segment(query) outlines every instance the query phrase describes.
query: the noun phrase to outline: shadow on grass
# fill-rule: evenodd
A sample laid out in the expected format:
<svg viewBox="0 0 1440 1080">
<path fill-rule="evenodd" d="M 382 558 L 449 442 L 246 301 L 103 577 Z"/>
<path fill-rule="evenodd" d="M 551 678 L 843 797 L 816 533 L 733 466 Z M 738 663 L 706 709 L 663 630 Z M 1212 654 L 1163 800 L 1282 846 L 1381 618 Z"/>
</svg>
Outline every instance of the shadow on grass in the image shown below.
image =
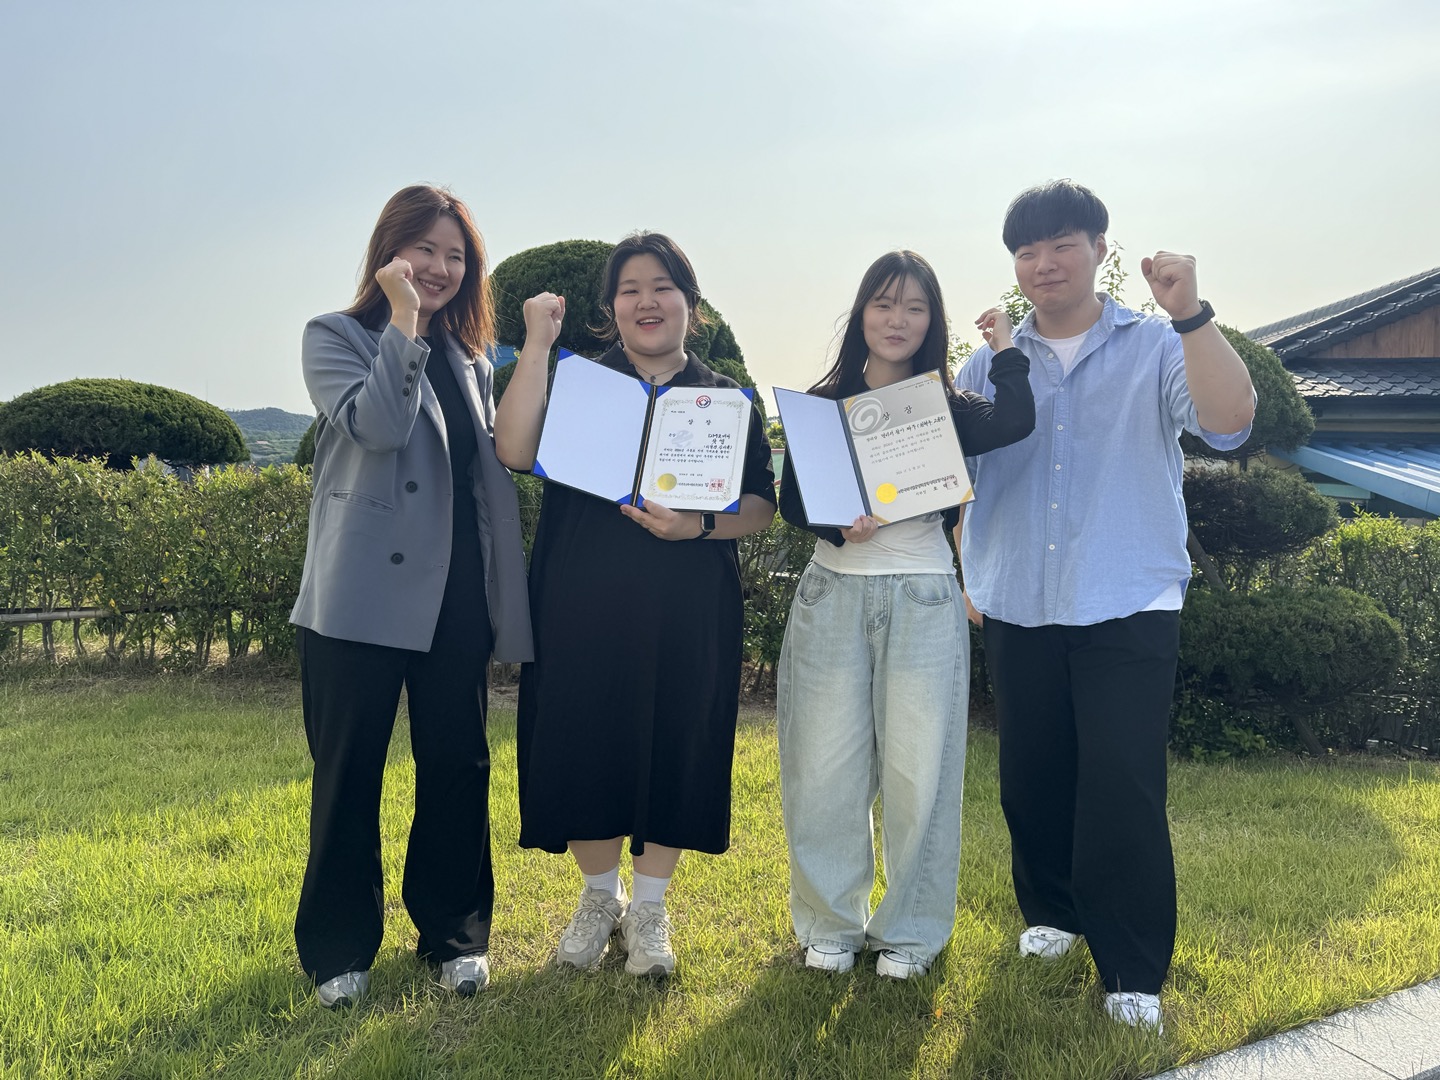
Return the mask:
<svg viewBox="0 0 1440 1080">
<path fill-rule="evenodd" d="M 899 984 L 875 977 L 872 956 L 863 954 L 852 973 L 841 975 L 805 969 L 797 955 L 777 957 L 763 970 L 738 1005 L 722 1018 L 674 1047 L 663 1066 L 646 1075 L 666 1080 L 687 1080 L 694 1077 L 881 1077 L 912 1074 L 921 1048 L 935 1022 L 934 987 L 925 980 Z"/>
</svg>

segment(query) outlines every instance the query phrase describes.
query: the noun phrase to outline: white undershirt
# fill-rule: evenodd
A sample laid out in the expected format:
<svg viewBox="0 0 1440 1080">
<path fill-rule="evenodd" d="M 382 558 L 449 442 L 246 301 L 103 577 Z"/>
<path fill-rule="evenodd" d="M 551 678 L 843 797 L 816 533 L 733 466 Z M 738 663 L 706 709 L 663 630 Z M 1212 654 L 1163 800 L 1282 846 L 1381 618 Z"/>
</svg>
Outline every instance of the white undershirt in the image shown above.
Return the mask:
<svg viewBox="0 0 1440 1080">
<path fill-rule="evenodd" d="M 817 539 L 813 557 L 815 563 L 835 573 L 867 575 L 930 574 L 955 574 L 954 556 L 945 538 L 941 513 L 936 513 L 919 518 L 881 526 L 870 540 L 862 543 L 847 543 L 837 546 L 823 539 Z"/>
<path fill-rule="evenodd" d="M 1061 339 L 1053 339 L 1036 335 L 1051 351 L 1062 367 L 1062 371 L 1067 375 L 1074 366 L 1078 352 L 1089 332 L 1088 329 L 1078 335 Z"/>
</svg>

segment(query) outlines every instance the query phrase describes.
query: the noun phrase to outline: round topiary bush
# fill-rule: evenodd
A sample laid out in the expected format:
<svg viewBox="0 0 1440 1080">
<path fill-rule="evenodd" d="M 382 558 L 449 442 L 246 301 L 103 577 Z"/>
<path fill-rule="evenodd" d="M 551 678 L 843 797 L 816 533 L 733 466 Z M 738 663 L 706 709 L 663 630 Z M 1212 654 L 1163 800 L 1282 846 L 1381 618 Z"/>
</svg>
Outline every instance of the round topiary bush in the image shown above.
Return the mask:
<svg viewBox="0 0 1440 1080">
<path fill-rule="evenodd" d="M 1191 589 L 1182 613 L 1179 670 L 1180 683 L 1197 699 L 1214 699 L 1233 707 L 1287 717 L 1311 753 L 1322 754 L 1324 747 L 1306 719 L 1316 707 L 1349 694 L 1382 688 L 1394 678 L 1406 654 L 1402 627 L 1373 600 L 1349 589 L 1329 586 L 1290 587 L 1275 585 L 1259 591 L 1242 593 L 1202 588 Z"/>
<path fill-rule="evenodd" d="M 313 421 L 302 435 L 296 450 L 293 460 L 297 466 L 312 466 L 314 461 L 316 429 L 319 419 Z"/>
<path fill-rule="evenodd" d="M 600 305 L 603 267 L 615 245 L 601 241 L 568 240 L 528 249 L 511 256 L 497 265 L 490 277 L 496 305 L 497 339 L 503 344 L 522 347 L 525 335 L 523 301 L 546 290 L 566 297 L 566 314 L 557 345 L 591 358 L 600 355 L 610 344 L 592 332 L 605 321 Z M 726 359 L 743 369 L 743 354 L 729 325 L 712 305 L 702 299 L 700 306 L 706 320 L 686 344 L 703 362 Z M 746 371 L 742 384 L 754 385 Z M 497 396 L 503 387 L 497 379 Z M 736 377 L 729 368 L 725 373 Z"/>
<path fill-rule="evenodd" d="M 1240 331 L 1221 325 L 1220 329 L 1247 367 L 1257 395 L 1256 411 L 1252 433 L 1243 445 L 1231 451 L 1219 451 L 1187 432 L 1180 437 L 1183 451 L 1187 457 L 1214 458 L 1236 460 L 1256 455 L 1268 447 L 1294 449 L 1306 443 L 1314 432 L 1314 419 L 1308 407 L 1295 388 L 1293 379 L 1276 354 L 1270 349 L 1253 341 Z"/>
<path fill-rule="evenodd" d="M 1299 473 L 1255 465 L 1239 472 L 1214 467 L 1187 468 L 1184 480 L 1184 495 L 1189 523 L 1208 554 L 1218 559 L 1242 557 L 1253 561 L 1302 550 L 1314 539 L 1333 529 L 1339 520 L 1333 504 Z"/>
<path fill-rule="evenodd" d="M 32 390 L 0 407 L 0 450 L 11 453 L 35 450 L 49 456 L 104 457 L 111 468 L 128 468 L 133 459 L 154 456 L 172 466 L 196 466 L 247 461 L 250 455 L 238 426 L 223 410 L 188 394 L 151 384 L 115 379 L 78 379 Z"/>
</svg>

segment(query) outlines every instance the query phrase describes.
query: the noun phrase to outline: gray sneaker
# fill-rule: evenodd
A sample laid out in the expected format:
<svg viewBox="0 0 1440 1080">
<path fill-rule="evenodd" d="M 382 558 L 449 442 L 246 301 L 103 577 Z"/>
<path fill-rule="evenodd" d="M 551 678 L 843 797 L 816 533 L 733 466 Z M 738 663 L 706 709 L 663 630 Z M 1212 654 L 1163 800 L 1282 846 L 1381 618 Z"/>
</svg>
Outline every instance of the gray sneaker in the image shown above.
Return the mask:
<svg viewBox="0 0 1440 1080">
<path fill-rule="evenodd" d="M 626 910 L 626 894 L 622 883 L 618 896 L 613 896 L 601 890 L 587 887 L 583 890 L 578 907 L 562 934 L 557 948 L 556 961 L 558 966 L 583 970 L 595 967 L 608 950 L 611 936 L 615 933 Z"/>
<path fill-rule="evenodd" d="M 370 976 L 368 971 L 350 971 L 337 976 L 317 986 L 317 996 L 321 1004 L 328 1009 L 346 1008 L 356 1003 L 368 992 Z"/>
<path fill-rule="evenodd" d="M 639 976 L 664 977 L 673 973 L 675 960 L 670 940 L 671 924 L 662 903 L 644 902 L 631 904 L 629 910 L 620 921 L 621 944 L 628 954 L 625 969 L 629 974 Z"/>
<path fill-rule="evenodd" d="M 438 981 L 441 986 L 463 997 L 473 996 L 488 985 L 489 973 L 488 958 L 486 954 L 467 954 L 442 963 Z"/>
</svg>

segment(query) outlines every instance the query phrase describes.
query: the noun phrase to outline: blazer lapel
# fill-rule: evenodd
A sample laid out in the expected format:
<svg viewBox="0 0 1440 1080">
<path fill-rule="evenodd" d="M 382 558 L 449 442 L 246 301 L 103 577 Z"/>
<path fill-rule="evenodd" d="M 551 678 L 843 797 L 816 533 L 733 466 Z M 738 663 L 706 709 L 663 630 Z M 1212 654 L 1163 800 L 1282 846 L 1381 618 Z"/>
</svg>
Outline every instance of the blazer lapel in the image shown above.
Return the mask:
<svg viewBox="0 0 1440 1080">
<path fill-rule="evenodd" d="M 482 412 L 478 384 L 473 365 L 459 345 L 447 335 L 447 357 L 472 419 L 478 436 L 484 441 L 490 433 Z"/>
</svg>

